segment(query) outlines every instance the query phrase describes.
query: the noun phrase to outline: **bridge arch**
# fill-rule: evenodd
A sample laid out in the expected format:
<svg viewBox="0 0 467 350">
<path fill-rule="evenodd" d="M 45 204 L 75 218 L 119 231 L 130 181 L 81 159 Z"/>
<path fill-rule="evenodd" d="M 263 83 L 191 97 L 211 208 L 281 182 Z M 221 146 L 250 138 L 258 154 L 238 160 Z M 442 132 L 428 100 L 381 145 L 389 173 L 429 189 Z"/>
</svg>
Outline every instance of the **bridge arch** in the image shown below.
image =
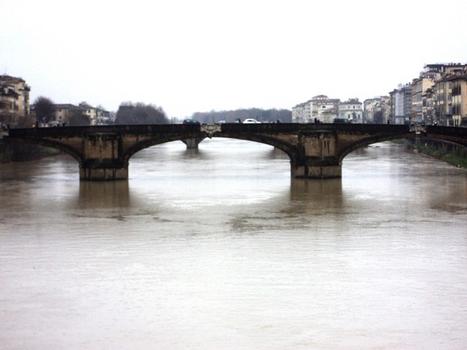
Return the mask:
<svg viewBox="0 0 467 350">
<path fill-rule="evenodd" d="M 390 141 L 400 139 L 406 139 L 413 138 L 414 134 L 404 134 L 402 135 L 390 135 L 380 136 L 368 137 L 356 142 L 349 145 L 344 148 L 339 152 L 338 157 L 339 164 L 342 164 L 343 159 L 349 154 L 358 149 L 363 148 L 375 143 Z"/>
<path fill-rule="evenodd" d="M 415 139 L 417 138 L 421 140 L 436 141 L 442 143 L 456 146 L 461 147 L 467 147 L 467 146 L 461 142 L 456 141 L 441 135 L 432 134 L 428 135 L 417 135 L 413 133 L 405 133 L 407 134 L 395 135 L 391 135 L 368 137 L 363 139 L 357 142 L 351 144 L 345 147 L 338 155 L 339 163 L 341 164 L 343 160 L 347 155 L 356 150 L 367 146 L 376 143 L 390 141 L 400 139 Z"/>
<path fill-rule="evenodd" d="M 296 157 L 297 148 L 293 145 L 268 135 L 251 135 L 247 136 L 243 135 L 230 134 L 224 135 L 214 136 L 217 138 L 235 139 L 238 140 L 247 141 L 269 145 L 281 150 L 292 160 Z"/>
<path fill-rule="evenodd" d="M 52 140 L 40 138 L 15 138 L 13 139 L 7 139 L 7 142 L 11 144 L 20 144 L 38 145 L 55 149 L 60 151 L 69 155 L 77 161 L 80 166 L 84 161 L 84 157 L 82 153 L 75 149 L 75 148 L 57 140 Z"/>
<path fill-rule="evenodd" d="M 177 135 L 171 135 L 163 137 L 157 137 L 144 139 L 136 142 L 127 148 L 125 150 L 122 157 L 124 163 L 128 166 L 130 158 L 135 154 L 140 151 L 147 148 L 166 143 L 177 141 L 183 141 L 184 137 Z"/>
<path fill-rule="evenodd" d="M 247 136 L 239 134 L 223 134 L 219 135 L 213 135 L 213 137 L 219 138 L 234 139 L 259 143 L 269 145 L 277 148 L 284 152 L 292 160 L 296 158 L 297 148 L 293 145 L 270 136 L 257 134 L 249 135 Z M 154 146 L 175 141 L 182 141 L 184 137 L 177 135 L 171 135 L 166 137 L 160 137 L 150 138 L 139 141 L 128 147 L 124 153 L 123 158 L 124 163 L 128 165 L 131 158 L 134 154 L 144 149 Z"/>
</svg>

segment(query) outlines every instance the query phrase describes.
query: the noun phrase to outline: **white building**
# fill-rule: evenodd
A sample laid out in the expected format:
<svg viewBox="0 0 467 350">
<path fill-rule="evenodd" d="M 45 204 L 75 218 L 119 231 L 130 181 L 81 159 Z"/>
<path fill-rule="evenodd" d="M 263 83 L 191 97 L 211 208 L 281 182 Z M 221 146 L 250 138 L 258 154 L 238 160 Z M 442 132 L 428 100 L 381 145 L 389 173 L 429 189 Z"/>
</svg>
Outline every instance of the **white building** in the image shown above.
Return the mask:
<svg viewBox="0 0 467 350">
<path fill-rule="evenodd" d="M 295 123 L 305 123 L 308 121 L 305 121 L 305 104 L 307 103 L 302 103 L 297 105 L 292 108 L 292 122 Z"/>
<path fill-rule="evenodd" d="M 389 122 L 391 113 L 390 98 L 389 96 L 382 96 L 364 100 L 363 122 L 370 124 L 385 124 Z"/>
<path fill-rule="evenodd" d="M 344 119 L 349 122 L 356 123 L 363 123 L 363 113 L 362 104 L 357 98 L 353 98 L 346 101 L 339 103 L 338 108 L 338 113 L 339 119 Z"/>
<path fill-rule="evenodd" d="M 96 123 L 98 125 L 106 125 L 113 124 L 115 120 L 115 113 L 112 113 L 106 110 L 101 106 L 97 106 L 96 109 L 96 116 L 97 114 Z"/>
<path fill-rule="evenodd" d="M 331 99 L 324 95 L 318 95 L 307 101 L 303 103 L 299 104 L 292 108 L 292 122 L 301 123 L 312 123 L 316 122 L 327 123 L 332 123 L 338 115 L 338 107 L 340 100 L 338 99 Z"/>
<path fill-rule="evenodd" d="M 88 116 L 90 123 L 90 125 L 97 125 L 98 123 L 98 118 L 97 109 L 94 107 L 85 102 L 81 102 L 79 105 L 79 107 L 83 112 L 84 114 Z"/>
</svg>

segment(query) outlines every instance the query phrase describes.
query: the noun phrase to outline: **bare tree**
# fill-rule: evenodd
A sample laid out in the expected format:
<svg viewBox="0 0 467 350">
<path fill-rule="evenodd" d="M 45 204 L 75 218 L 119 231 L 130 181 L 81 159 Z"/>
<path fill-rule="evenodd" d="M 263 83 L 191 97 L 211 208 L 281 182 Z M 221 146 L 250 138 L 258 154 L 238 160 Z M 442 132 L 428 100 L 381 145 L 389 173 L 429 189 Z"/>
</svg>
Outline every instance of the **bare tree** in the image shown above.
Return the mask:
<svg viewBox="0 0 467 350">
<path fill-rule="evenodd" d="M 121 104 L 117 112 L 116 117 L 115 124 L 166 124 L 169 122 L 167 118 L 165 113 L 162 108 L 151 104 L 137 103 L 126 102 Z"/>
</svg>

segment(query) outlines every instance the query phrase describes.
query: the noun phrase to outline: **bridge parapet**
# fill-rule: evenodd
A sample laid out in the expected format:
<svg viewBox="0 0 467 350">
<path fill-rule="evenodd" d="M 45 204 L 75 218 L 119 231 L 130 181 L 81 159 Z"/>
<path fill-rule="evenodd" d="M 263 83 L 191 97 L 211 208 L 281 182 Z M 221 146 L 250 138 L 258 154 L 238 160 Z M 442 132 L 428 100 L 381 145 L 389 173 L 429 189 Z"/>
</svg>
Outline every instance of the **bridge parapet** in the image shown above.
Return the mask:
<svg viewBox="0 0 467 350">
<path fill-rule="evenodd" d="M 216 134 L 218 134 L 222 132 L 222 130 L 221 125 L 214 124 L 210 124 L 208 125 L 201 125 L 200 130 L 201 133 L 205 133 L 207 137 L 211 138 Z"/>
<path fill-rule="evenodd" d="M 426 134 L 426 127 L 423 125 L 413 124 L 415 125 L 411 125 L 409 131 L 416 134 L 416 135 L 425 134 Z"/>
</svg>

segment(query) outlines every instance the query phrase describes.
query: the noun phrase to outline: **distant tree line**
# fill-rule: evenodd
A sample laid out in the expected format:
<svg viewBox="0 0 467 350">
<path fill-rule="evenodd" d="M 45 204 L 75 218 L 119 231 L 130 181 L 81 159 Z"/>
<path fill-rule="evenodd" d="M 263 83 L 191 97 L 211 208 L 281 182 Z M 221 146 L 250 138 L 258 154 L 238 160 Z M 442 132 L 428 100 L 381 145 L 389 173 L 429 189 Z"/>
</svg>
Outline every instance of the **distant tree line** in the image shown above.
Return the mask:
<svg viewBox="0 0 467 350">
<path fill-rule="evenodd" d="M 165 113 L 162 108 L 151 104 L 125 102 L 120 105 L 118 110 L 116 114 L 115 124 L 165 124 L 170 123 Z"/>
<path fill-rule="evenodd" d="M 291 111 L 284 109 L 267 109 L 267 110 L 256 108 L 252 108 L 248 109 L 243 109 L 224 111 L 197 112 L 192 115 L 191 119 L 196 120 L 202 123 L 215 123 L 223 120 L 228 123 L 234 123 L 239 119 L 243 120 L 249 118 L 253 118 L 262 122 L 291 122 L 292 118 Z"/>
</svg>

